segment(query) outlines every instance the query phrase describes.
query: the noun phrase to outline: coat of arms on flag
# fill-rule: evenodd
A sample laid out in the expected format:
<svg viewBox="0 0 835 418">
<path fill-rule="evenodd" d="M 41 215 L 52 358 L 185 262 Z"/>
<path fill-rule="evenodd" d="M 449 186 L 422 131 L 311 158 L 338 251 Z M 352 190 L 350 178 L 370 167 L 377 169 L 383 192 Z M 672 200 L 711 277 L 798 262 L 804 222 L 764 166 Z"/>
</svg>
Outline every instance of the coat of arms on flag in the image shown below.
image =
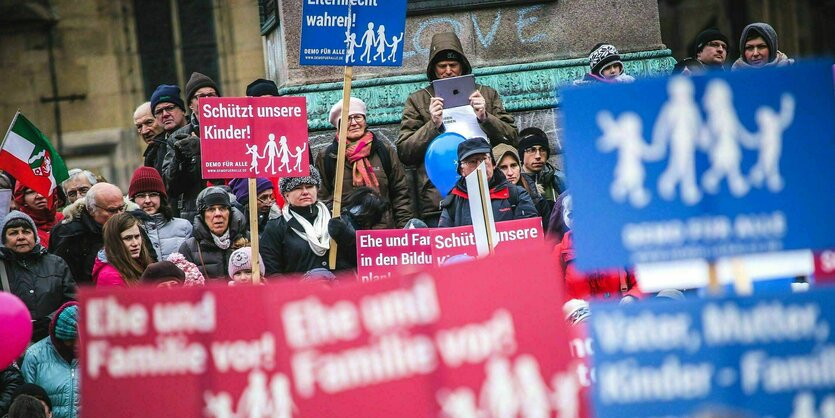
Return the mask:
<svg viewBox="0 0 835 418">
<path fill-rule="evenodd" d="M 15 116 L 0 148 L 0 169 L 8 173 L 30 188 L 51 200 L 52 194 L 61 182 L 68 178 L 67 168 L 47 137 L 33 124 L 19 112 Z"/>
</svg>

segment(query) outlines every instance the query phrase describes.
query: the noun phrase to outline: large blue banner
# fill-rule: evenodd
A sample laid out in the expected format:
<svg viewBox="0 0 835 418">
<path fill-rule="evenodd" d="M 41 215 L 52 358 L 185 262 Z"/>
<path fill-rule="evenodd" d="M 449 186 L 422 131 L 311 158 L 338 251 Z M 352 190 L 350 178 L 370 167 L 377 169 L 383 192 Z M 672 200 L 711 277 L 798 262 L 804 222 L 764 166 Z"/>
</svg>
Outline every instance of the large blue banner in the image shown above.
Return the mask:
<svg viewBox="0 0 835 418">
<path fill-rule="evenodd" d="M 678 77 L 643 80 L 635 83 L 574 88 L 563 91 L 562 111 L 565 140 L 565 164 L 573 199 L 578 268 L 585 269 L 684 259 L 706 259 L 750 253 L 835 246 L 835 168 L 835 141 L 832 67 L 824 62 L 779 68 L 715 74 L 699 77 Z"/>
<path fill-rule="evenodd" d="M 776 294 L 766 297 L 695 300 L 674 303 L 658 301 L 622 306 L 606 303 L 592 305 L 590 316 L 596 374 L 592 392 L 595 414 L 600 417 L 638 418 L 659 417 L 736 417 L 835 418 L 835 339 L 832 326 L 835 321 L 834 290 L 789 294 Z"/>
<path fill-rule="evenodd" d="M 406 13 L 406 0 L 303 0 L 303 8 L 300 59 L 300 65 L 361 66 L 400 66 L 402 62 Z"/>
</svg>

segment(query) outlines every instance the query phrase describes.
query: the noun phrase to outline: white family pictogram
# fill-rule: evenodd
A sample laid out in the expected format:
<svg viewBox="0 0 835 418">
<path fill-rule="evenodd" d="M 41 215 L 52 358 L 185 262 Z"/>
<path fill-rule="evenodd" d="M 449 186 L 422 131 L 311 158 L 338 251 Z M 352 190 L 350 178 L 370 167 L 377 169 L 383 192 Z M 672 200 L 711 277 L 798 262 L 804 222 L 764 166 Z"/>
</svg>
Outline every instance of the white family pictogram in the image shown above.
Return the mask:
<svg viewBox="0 0 835 418">
<path fill-rule="evenodd" d="M 543 379 L 538 361 L 531 355 L 521 355 L 512 364 L 509 359 L 502 357 L 491 358 L 485 365 L 485 378 L 477 398 L 473 390 L 467 387 L 462 387 L 452 390 L 443 388 L 436 393 L 436 399 L 441 408 L 441 416 L 449 418 L 546 418 L 554 416 L 551 412 L 555 412 L 558 418 L 577 418 L 580 410 L 577 404 L 579 384 L 571 374 L 556 374 L 552 380 L 553 391 Z"/>
<path fill-rule="evenodd" d="M 248 377 L 248 384 L 242 393 L 235 411 L 232 398 L 227 392 L 220 392 L 213 394 L 207 390 L 204 394 L 205 407 L 204 415 L 211 418 L 291 418 L 299 412 L 292 398 L 291 387 L 289 379 L 286 375 L 279 373 L 273 374 L 268 387 L 266 374 L 259 370 L 253 370 Z"/>
<path fill-rule="evenodd" d="M 645 163 L 660 161 L 667 153 L 667 165 L 657 181 L 657 192 L 664 200 L 675 200 L 677 191 L 682 202 L 692 206 L 701 200 L 703 193 L 717 194 L 724 179 L 730 192 L 736 198 L 745 196 L 752 186 L 759 188 L 765 186 L 770 192 L 779 192 L 785 186 L 779 168 L 784 131 L 793 123 L 795 102 L 791 94 L 782 94 L 779 111 L 763 105 L 756 110 L 755 116 L 758 132 L 750 133 L 740 121 L 733 103 L 733 91 L 724 80 L 714 80 L 708 83 L 702 101 L 706 117 L 703 121 L 691 80 L 682 76 L 670 79 L 667 88 L 669 97 L 661 108 L 652 131 L 652 141 L 648 145 L 643 137 L 642 119 L 635 112 L 625 112 L 616 118 L 607 110 L 598 112 L 597 123 L 602 132 L 596 143 L 598 151 L 608 153 L 617 150 L 617 159 L 610 188 L 611 198 L 618 202 L 627 202 L 636 208 L 642 208 L 651 201 L 651 191 L 645 187 L 646 175 Z M 758 151 L 758 160 L 746 177 L 742 171 L 742 147 Z M 697 150 L 707 153 L 710 166 L 698 180 L 695 163 Z"/>
<path fill-rule="evenodd" d="M 249 170 L 257 175 L 261 173 L 259 166 L 259 161 L 263 159 L 268 160 L 262 173 L 267 174 L 269 169 L 269 174 L 275 175 L 277 171 L 286 170 L 285 172 L 301 171 L 303 155 L 307 148 L 307 144 L 295 147 L 295 154 L 290 152 L 286 136 L 281 136 L 277 144 L 275 138 L 275 134 L 270 133 L 268 136 L 268 141 L 265 145 L 263 152 L 259 154 L 257 145 L 251 145 L 245 144 L 247 150 L 245 155 L 252 155 Z M 291 157 L 295 159 L 294 165 L 290 168 L 290 161 Z M 276 167 L 276 159 L 281 163 Z"/>
<path fill-rule="evenodd" d="M 387 60 L 392 61 L 396 61 L 396 56 L 399 46 L 403 39 L 404 33 L 400 32 L 399 36 L 393 35 L 390 43 L 386 40 L 385 25 L 378 25 L 375 36 L 374 22 L 369 22 L 366 29 L 361 38 L 358 44 L 356 38 L 357 34 L 352 32 L 349 26 L 345 33 L 346 37 L 344 41 L 346 48 L 345 63 L 355 63 L 355 49 L 365 48 L 359 58 L 360 64 L 363 60 L 369 64 L 373 61 L 379 61 L 384 64 Z M 390 48 L 389 54 L 385 53 L 387 48 Z"/>
</svg>

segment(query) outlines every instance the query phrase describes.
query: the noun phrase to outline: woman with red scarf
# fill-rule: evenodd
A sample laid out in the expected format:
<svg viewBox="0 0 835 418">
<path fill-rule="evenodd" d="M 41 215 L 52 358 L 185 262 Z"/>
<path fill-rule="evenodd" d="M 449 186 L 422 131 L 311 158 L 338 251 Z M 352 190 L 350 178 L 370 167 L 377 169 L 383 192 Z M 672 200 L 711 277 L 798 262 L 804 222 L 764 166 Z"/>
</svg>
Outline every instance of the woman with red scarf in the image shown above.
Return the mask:
<svg viewBox="0 0 835 418">
<path fill-rule="evenodd" d="M 369 187 L 390 202 L 390 209 L 376 228 L 401 228 L 413 217 L 412 213 L 408 185 L 403 167 L 398 158 L 396 150 L 387 140 L 381 139 L 368 129 L 365 102 L 352 96 L 349 102 L 345 171 L 343 176 L 342 201 L 355 189 L 361 187 Z M 336 162 L 338 147 L 338 136 L 332 144 L 317 155 L 316 166 L 322 176 L 318 198 L 330 207 L 332 202 L 336 172 Z M 339 131 L 344 101 L 341 100 L 330 109 L 329 122 Z"/>
<path fill-rule="evenodd" d="M 51 202 L 44 196 L 21 183 L 17 182 L 13 194 L 13 198 L 19 210 L 32 218 L 37 227 L 37 231 L 42 247 L 47 248 L 52 227 L 63 219 L 63 215 L 57 211 L 57 193 L 53 193 L 53 197 Z"/>
</svg>

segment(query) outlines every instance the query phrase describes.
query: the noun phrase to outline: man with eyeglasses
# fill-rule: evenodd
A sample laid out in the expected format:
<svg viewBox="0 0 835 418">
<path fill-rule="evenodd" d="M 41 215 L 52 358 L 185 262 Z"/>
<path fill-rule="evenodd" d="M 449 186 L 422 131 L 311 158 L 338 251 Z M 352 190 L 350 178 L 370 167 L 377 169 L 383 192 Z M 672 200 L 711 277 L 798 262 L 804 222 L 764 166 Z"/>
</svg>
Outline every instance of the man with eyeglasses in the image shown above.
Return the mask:
<svg viewBox="0 0 835 418">
<path fill-rule="evenodd" d="M 67 197 L 67 205 L 69 205 L 86 195 L 90 188 L 97 183 L 96 177 L 92 172 L 78 168 L 75 168 L 68 171 L 69 178 L 61 183 L 61 185 Z"/>
<path fill-rule="evenodd" d="M 168 143 L 168 148 L 163 165 L 163 177 L 175 216 L 191 221 L 197 213 L 196 198 L 199 193 L 206 185 L 201 176 L 201 167 L 199 113 L 199 105 L 200 99 L 220 96 L 218 86 L 212 79 L 205 75 L 194 71 L 186 85 L 186 102 L 191 112 L 187 124 L 173 133 Z"/>
<path fill-rule="evenodd" d="M 733 63 L 732 70 L 756 68 L 777 67 L 794 64 L 794 60 L 790 58 L 784 53 L 778 50 L 778 39 L 777 34 L 773 27 L 766 23 L 759 22 L 747 25 L 743 30 L 740 37 L 740 48 L 741 50 L 740 57 Z"/>
<path fill-rule="evenodd" d="M 492 149 L 486 139 L 478 137 L 473 137 L 459 144 L 457 153 L 458 157 L 458 172 L 461 176 L 452 190 L 441 202 L 442 210 L 439 221 L 438 227 L 451 227 L 468 225 L 472 223 L 466 177 L 475 171 L 483 161 L 485 165 L 494 221 L 496 222 L 535 217 L 539 215 L 529 194 L 521 187 L 510 183 L 504 175 L 501 170 L 495 170 L 495 163 L 492 156 Z"/>
<path fill-rule="evenodd" d="M 74 278 L 79 285 L 87 285 L 92 284 L 92 271 L 96 256 L 103 244 L 102 231 L 103 225 L 113 216 L 126 210 L 126 203 L 120 189 L 112 184 L 100 182 L 91 187 L 84 198 L 83 203 L 75 205 L 67 218 L 53 228 L 50 235 L 49 252 L 59 256 L 68 264 Z"/>
<path fill-rule="evenodd" d="M 523 163 L 522 172 L 529 175 L 533 180 L 541 195 L 549 202 L 555 202 L 558 197 L 566 188 L 564 176 L 562 172 L 548 162 L 550 155 L 550 145 L 547 136 L 541 129 L 534 127 L 529 127 L 521 130 L 518 151 Z"/>
<path fill-rule="evenodd" d="M 686 75 L 703 73 L 712 70 L 717 70 L 724 71 L 724 65 L 728 56 L 729 39 L 716 28 L 709 28 L 699 33 L 693 45 L 692 53 L 690 57 L 684 59 L 675 65 L 673 72 L 675 74 L 680 73 Z"/>
<path fill-rule="evenodd" d="M 269 220 L 278 219 L 282 213 L 276 202 L 273 183 L 269 179 L 260 177 L 256 179 L 257 217 L 259 236 L 264 230 Z M 230 181 L 229 186 L 237 199 L 232 205 L 242 212 L 246 220 L 248 230 L 250 221 L 249 216 L 249 191 L 247 178 L 237 178 Z"/>
</svg>

